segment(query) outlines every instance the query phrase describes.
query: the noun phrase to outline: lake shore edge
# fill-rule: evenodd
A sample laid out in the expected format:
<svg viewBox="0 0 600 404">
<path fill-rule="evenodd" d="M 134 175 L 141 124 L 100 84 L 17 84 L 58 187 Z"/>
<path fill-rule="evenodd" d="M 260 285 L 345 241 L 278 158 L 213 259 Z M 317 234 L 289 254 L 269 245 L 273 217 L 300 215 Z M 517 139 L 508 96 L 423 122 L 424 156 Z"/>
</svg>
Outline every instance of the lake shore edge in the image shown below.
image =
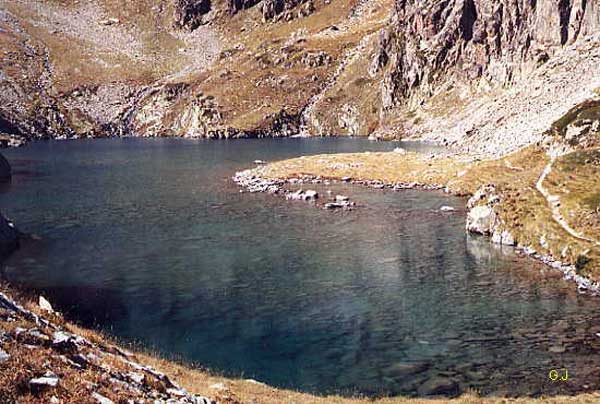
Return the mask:
<svg viewBox="0 0 600 404">
<path fill-rule="evenodd" d="M 591 404 L 600 399 L 600 392 L 588 392 L 570 396 L 508 398 L 502 397 L 481 397 L 474 391 L 468 391 L 457 398 L 431 397 L 423 398 L 391 397 L 378 398 L 364 397 L 322 396 L 272 387 L 252 379 L 224 377 L 194 365 L 163 358 L 158 354 L 136 346 L 127 346 L 100 332 L 80 327 L 64 319 L 43 297 L 35 298 L 31 291 L 23 291 L 18 287 L 3 283 L 0 287 L 0 324 L 4 331 L 0 367 L 10 366 L 11 372 L 0 372 L 0 398 L 18 398 L 20 403 L 54 402 L 87 403 L 95 402 L 103 404 L 126 402 L 127 399 L 148 400 L 155 403 L 227 404 L 257 403 L 278 404 L 285 402 L 313 404 L 439 404 L 451 402 L 457 404 L 497 404 L 509 402 L 519 404 L 558 403 Z"/>
<path fill-rule="evenodd" d="M 519 208 L 506 202 L 512 189 L 506 190 L 507 183 L 511 183 L 514 172 L 532 171 L 539 172 L 539 162 L 545 162 L 545 152 L 535 147 L 531 147 L 497 160 L 479 160 L 468 156 L 450 155 L 421 154 L 397 149 L 393 152 L 377 153 L 370 152 L 347 154 L 307 156 L 266 164 L 260 160 L 257 167 L 239 172 L 233 177 L 233 181 L 249 192 L 262 192 L 281 195 L 288 199 L 311 199 L 312 190 L 307 191 L 309 195 L 301 195 L 312 184 L 344 183 L 364 186 L 377 190 L 400 191 L 409 189 L 428 190 L 440 190 L 451 195 L 468 198 L 466 225 L 467 232 L 488 237 L 492 243 L 514 247 L 520 254 L 528 256 L 562 273 L 565 280 L 575 283 L 579 292 L 600 296 L 600 281 L 598 277 L 598 261 L 586 274 L 578 267 L 579 255 L 568 257 L 563 246 L 561 251 L 544 241 L 548 239 L 559 239 L 570 235 L 556 227 L 538 230 L 534 224 L 528 223 L 529 237 L 523 238 L 522 223 L 515 223 L 509 219 Z M 348 202 L 341 203 L 334 198 L 323 206 L 330 209 L 351 208 Z M 524 164 L 528 159 L 537 162 L 537 170 L 513 165 L 512 159 Z M 587 257 L 591 245 L 594 253 L 598 253 L 598 247 L 593 243 L 581 243 L 580 247 Z M 546 205 L 538 203 L 529 210 L 536 211 L 548 210 Z M 485 171 L 493 172 L 496 180 L 486 181 Z M 503 172 L 490 165 L 503 166 L 509 174 Z M 525 184 L 539 178 L 534 178 L 525 179 Z M 588 240 L 578 240 L 574 236 L 575 243 Z M 296 191 L 290 191 L 288 187 L 295 187 Z"/>
<path fill-rule="evenodd" d="M 99 402 L 94 393 L 115 403 L 121 398 L 110 394 L 112 390 L 143 390 L 144 394 L 157 395 L 165 398 L 169 395 L 183 403 L 244 403 L 248 402 L 279 403 L 291 400 L 302 403 L 338 403 L 342 404 L 387 403 L 490 403 L 506 402 L 504 397 L 480 397 L 473 391 L 456 398 L 427 399 L 396 397 L 378 399 L 331 396 L 324 397 L 271 387 L 256 381 L 216 376 L 209 371 L 200 370 L 140 350 L 132 354 L 113 341 L 110 336 L 80 327 L 63 319 L 59 314 L 44 312 L 32 296 L 23 293 L 16 287 L 3 284 L 3 300 L 19 308 L 10 323 L 14 337 L 13 350 L 6 350 L 9 361 L 32 350 L 31 337 L 40 341 L 40 356 L 31 356 L 35 363 L 20 362 L 10 368 L 17 370 L 15 375 L 26 378 L 16 384 L 13 379 L 0 380 L 0 392 L 15 392 L 16 387 L 22 389 L 25 382 L 30 399 L 36 400 L 40 393 L 52 400 L 52 389 L 34 390 L 30 382 L 36 375 L 35 366 L 42 366 L 37 371 L 37 375 L 51 379 L 55 376 L 64 375 L 65 379 L 76 377 L 78 384 L 101 386 L 100 392 L 88 389 L 89 396 Z M 304 174 L 285 177 L 281 166 L 262 165 L 246 172 L 252 176 L 259 173 L 264 177 L 254 177 L 271 184 L 282 184 L 302 185 L 317 180 L 341 181 L 370 187 L 376 189 L 407 189 L 442 190 L 448 193 L 465 197 L 476 193 L 470 193 L 465 185 L 454 184 L 439 177 L 447 175 L 450 170 L 441 170 L 436 173 L 416 170 L 404 181 L 387 181 L 375 176 L 371 180 L 354 172 L 349 176 L 342 175 L 347 170 L 363 169 L 371 156 L 380 163 L 380 157 L 420 161 L 429 168 L 438 163 L 447 164 L 452 160 L 461 168 L 472 163 L 445 157 L 420 156 L 415 153 L 367 153 L 352 154 L 351 159 L 356 160 L 357 155 L 369 156 L 361 165 L 353 165 L 345 160 L 345 155 L 331 155 L 339 175 L 335 176 L 325 171 L 320 175 L 312 174 L 308 166 L 324 156 L 306 157 L 292 160 L 304 160 L 309 163 L 293 169 Z M 123 380 L 116 378 L 104 380 L 101 374 L 107 370 L 98 364 L 93 372 L 72 360 L 64 362 L 63 341 L 59 341 L 54 348 L 55 332 L 67 332 L 67 341 L 84 341 L 82 346 L 90 347 L 89 342 L 103 353 L 124 364 L 130 368 L 121 372 Z M 510 399 L 516 403 L 594 403 L 600 396 L 598 392 L 569 396 Z M 143 379 L 139 382 L 139 375 L 131 376 L 140 370 L 159 380 L 159 384 Z M 67 384 L 59 394 L 74 394 L 76 385 Z M 44 370 L 48 361 L 58 366 L 56 371 Z M 479 197 L 487 204 L 494 196 L 485 194 Z M 547 259 L 535 252 L 528 255 L 541 260 Z M 102 383 L 90 382 L 86 377 L 103 379 Z M 289 160 L 272 164 L 286 165 Z M 555 261 L 547 261 L 548 265 L 557 265 Z M 488 236 L 493 237 L 493 228 Z M 459 177 L 469 176 L 465 173 Z M 42 376 L 47 373 L 52 376 Z"/>
</svg>

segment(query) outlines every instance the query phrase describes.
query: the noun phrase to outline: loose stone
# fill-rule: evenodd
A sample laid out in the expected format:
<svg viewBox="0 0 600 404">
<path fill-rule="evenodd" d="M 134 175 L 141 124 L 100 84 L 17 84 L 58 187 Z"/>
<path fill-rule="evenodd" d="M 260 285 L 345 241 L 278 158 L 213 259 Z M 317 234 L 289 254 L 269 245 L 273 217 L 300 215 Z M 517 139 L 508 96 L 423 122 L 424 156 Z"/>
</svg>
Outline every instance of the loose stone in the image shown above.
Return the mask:
<svg viewBox="0 0 600 404">
<path fill-rule="evenodd" d="M 96 401 L 99 404 L 113 404 L 115 403 L 111 400 L 97 393 L 93 393 L 92 396 Z"/>
<path fill-rule="evenodd" d="M 49 388 L 53 388 L 57 386 L 59 381 L 58 377 L 54 376 L 43 376 L 45 377 L 35 378 L 30 380 L 29 385 L 30 389 L 34 391 L 41 391 Z"/>
</svg>

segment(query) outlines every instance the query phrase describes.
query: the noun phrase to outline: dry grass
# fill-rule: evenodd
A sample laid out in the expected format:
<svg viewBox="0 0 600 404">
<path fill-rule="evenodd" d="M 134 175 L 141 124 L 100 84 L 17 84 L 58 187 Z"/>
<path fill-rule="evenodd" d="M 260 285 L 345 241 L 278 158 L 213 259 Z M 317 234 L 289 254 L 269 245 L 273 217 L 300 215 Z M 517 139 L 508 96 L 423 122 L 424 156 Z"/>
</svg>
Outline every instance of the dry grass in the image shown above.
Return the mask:
<svg viewBox="0 0 600 404">
<path fill-rule="evenodd" d="M 569 222 L 573 222 L 573 226 L 579 229 L 589 237 L 600 240 L 600 149 L 572 153 L 559 159 L 553 166 L 553 170 L 547 179 L 546 184 L 551 193 L 560 197 L 561 204 L 560 208 L 563 215 Z"/>
<path fill-rule="evenodd" d="M 211 68 L 209 79 L 200 83 L 197 90 L 214 96 L 223 108 L 226 125 L 246 130 L 259 129 L 269 124 L 265 116 L 284 110 L 293 115 L 298 113 L 307 103 L 311 96 L 320 91 L 320 85 L 330 77 L 343 56 L 345 50 L 356 46 L 362 37 L 379 29 L 382 23 L 352 25 L 350 29 L 334 37 L 318 34 L 332 26 L 346 23 L 348 14 L 358 2 L 354 0 L 340 0 L 329 4 L 316 2 L 317 11 L 309 16 L 291 21 L 265 24 L 258 23 L 257 10 L 248 10 L 227 22 L 225 34 L 226 40 L 225 49 L 231 49 L 236 45 L 242 45 L 244 49 L 222 59 Z M 299 62 L 306 52 L 324 52 L 332 58 L 332 63 L 313 69 Z M 392 5 L 388 2 L 370 17 L 370 21 L 377 21 L 390 10 Z M 290 64 L 274 62 L 287 53 Z M 244 28 L 243 35 L 234 35 Z M 295 42 L 290 38 L 298 38 Z M 200 82 L 199 76 L 195 81 Z"/>
</svg>

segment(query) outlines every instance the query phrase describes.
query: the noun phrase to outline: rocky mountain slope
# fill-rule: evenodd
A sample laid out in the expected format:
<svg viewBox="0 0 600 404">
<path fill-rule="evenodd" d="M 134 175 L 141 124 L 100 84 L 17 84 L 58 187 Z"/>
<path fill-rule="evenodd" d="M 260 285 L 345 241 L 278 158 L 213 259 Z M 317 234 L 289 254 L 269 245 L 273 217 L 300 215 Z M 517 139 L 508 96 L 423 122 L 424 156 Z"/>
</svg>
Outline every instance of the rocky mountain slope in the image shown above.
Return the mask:
<svg viewBox="0 0 600 404">
<path fill-rule="evenodd" d="M 50 0 L 19 2 L 0 0 L 0 37 L 4 54 L 0 62 L 0 132 L 27 138 L 124 135 L 149 136 L 224 137 L 311 135 L 354 135 L 390 138 L 416 136 L 451 144 L 463 150 L 488 155 L 503 154 L 540 140 L 549 125 L 577 104 L 598 97 L 600 44 L 600 3 L 596 0 L 502 0 L 449 0 L 441 1 L 391 0 L 177 0 L 93 1 Z"/>
</svg>

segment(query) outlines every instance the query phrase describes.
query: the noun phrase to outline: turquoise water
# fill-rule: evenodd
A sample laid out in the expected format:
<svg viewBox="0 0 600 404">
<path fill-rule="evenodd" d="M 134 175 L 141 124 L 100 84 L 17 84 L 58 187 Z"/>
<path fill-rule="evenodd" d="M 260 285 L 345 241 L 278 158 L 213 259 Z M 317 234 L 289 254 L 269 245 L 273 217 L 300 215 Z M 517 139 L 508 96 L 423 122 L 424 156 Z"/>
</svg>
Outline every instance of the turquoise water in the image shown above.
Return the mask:
<svg viewBox="0 0 600 404">
<path fill-rule="evenodd" d="M 451 395 L 469 388 L 496 395 L 568 394 L 599 387 L 600 300 L 579 294 L 548 269 L 464 233 L 464 200 L 429 191 L 373 191 L 358 187 L 328 187 L 350 196 L 360 206 L 352 212 L 329 212 L 301 202 L 289 202 L 271 195 L 241 193 L 230 178 L 237 171 L 251 166 L 255 159 L 272 161 L 304 154 L 394 149 L 399 144 L 347 139 L 278 139 L 223 141 L 113 139 L 107 140 L 38 143 L 3 153 L 13 166 L 14 180 L 0 191 L 0 208 L 26 232 L 37 236 L 4 264 L 2 272 L 9 280 L 43 292 L 69 318 L 107 331 L 118 337 L 223 373 L 315 393 L 427 395 L 432 384 L 443 380 L 449 387 L 438 393 Z M 570 370 L 568 383 L 552 383 L 547 374 L 553 368 Z M 443 204 L 458 208 L 453 214 L 438 211 Z M 404 147 L 427 151 L 427 147 L 408 143 Z"/>
</svg>

